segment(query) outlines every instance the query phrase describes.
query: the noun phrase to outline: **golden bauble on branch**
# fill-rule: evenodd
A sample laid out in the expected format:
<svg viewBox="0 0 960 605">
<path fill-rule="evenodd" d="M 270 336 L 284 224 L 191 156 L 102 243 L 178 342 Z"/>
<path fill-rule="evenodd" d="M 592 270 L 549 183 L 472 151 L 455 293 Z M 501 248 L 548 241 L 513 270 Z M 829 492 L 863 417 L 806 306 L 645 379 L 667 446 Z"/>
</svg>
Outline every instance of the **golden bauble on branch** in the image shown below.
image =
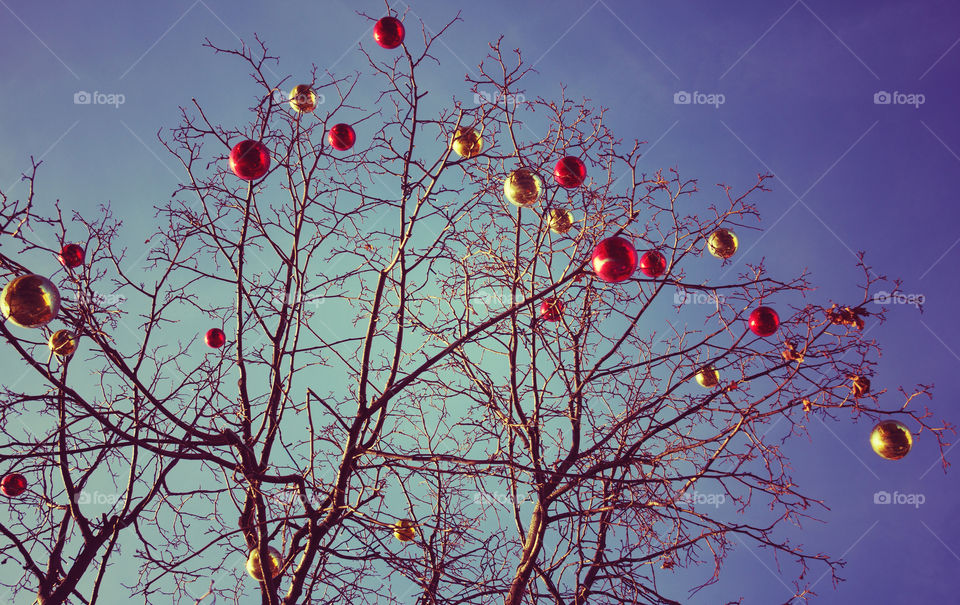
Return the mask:
<svg viewBox="0 0 960 605">
<path fill-rule="evenodd" d="M 536 203 L 540 196 L 542 189 L 541 181 L 537 175 L 529 169 L 525 168 L 519 168 L 510 173 L 510 174 L 504 182 L 504 192 L 507 199 L 511 204 L 522 207 L 530 206 Z"/>
<path fill-rule="evenodd" d="M 483 141 L 481 135 L 472 127 L 461 126 L 457 128 L 454 134 L 451 146 L 454 151 L 463 158 L 472 158 L 478 155 L 482 151 Z"/>
<path fill-rule="evenodd" d="M 870 436 L 870 442 L 873 449 L 878 455 L 887 460 L 900 460 L 908 454 L 912 446 L 913 438 L 907 427 L 898 421 L 889 420 L 878 423 L 873 429 Z"/>
<path fill-rule="evenodd" d="M 317 105 L 317 97 L 315 91 L 308 85 L 302 84 L 294 87 L 289 94 L 289 102 L 291 107 L 296 111 L 302 113 L 308 113 L 313 112 Z"/>
<path fill-rule="evenodd" d="M 395 538 L 401 541 L 411 541 L 415 538 L 417 530 L 416 529 L 416 523 L 409 519 L 401 519 L 393 526 L 394 530 L 393 534 Z"/>
<path fill-rule="evenodd" d="M 5 286 L 0 296 L 0 312 L 10 321 L 16 325 L 26 328 L 37 328 L 42 327 L 58 316 L 60 305 L 60 295 L 55 285 L 47 278 L 37 275 L 25 275 L 16 278 Z"/>
<path fill-rule="evenodd" d="M 719 383 L 719 372 L 711 366 L 705 366 L 700 369 L 695 376 L 697 383 L 704 388 L 711 388 L 716 387 Z"/>
<path fill-rule="evenodd" d="M 259 581 L 263 581 L 263 575 L 261 569 L 260 555 L 258 549 L 254 548 L 247 559 L 246 568 L 249 575 Z M 267 566 L 272 578 L 276 577 L 281 573 L 282 557 L 281 553 L 272 547 L 268 547 L 269 558 L 267 562 Z"/>
<path fill-rule="evenodd" d="M 547 222 L 549 227 L 554 233 L 561 234 L 566 234 L 572 227 L 574 220 L 572 213 L 568 210 L 564 208 L 555 208 L 550 210 Z"/>
<path fill-rule="evenodd" d="M 77 340 L 74 333 L 64 328 L 53 333 L 48 341 L 48 345 L 51 351 L 58 356 L 63 357 L 67 357 L 71 355 L 76 351 L 77 345 Z"/>
<path fill-rule="evenodd" d="M 728 259 L 738 250 L 738 238 L 732 230 L 721 228 L 713 232 L 709 237 L 707 242 L 710 253 L 714 256 L 723 259 Z"/>
</svg>

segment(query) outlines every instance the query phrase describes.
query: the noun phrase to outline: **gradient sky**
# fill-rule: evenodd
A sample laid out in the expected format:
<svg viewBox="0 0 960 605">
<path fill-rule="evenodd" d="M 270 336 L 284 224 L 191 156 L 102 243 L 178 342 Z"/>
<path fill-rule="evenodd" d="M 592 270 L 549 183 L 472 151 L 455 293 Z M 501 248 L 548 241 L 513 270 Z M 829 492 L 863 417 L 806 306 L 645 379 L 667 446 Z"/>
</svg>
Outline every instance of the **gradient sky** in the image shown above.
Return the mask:
<svg viewBox="0 0 960 605">
<path fill-rule="evenodd" d="M 742 233 L 740 263 L 764 260 L 772 276 L 791 276 L 809 267 L 820 303 L 858 296 L 855 251 L 864 250 L 877 273 L 903 279 L 903 292 L 925 297 L 923 313 L 908 305 L 891 306 L 886 324 L 869 329 L 884 347 L 873 388 L 888 388 L 880 403 L 892 409 L 902 404 L 897 385 L 936 384 L 931 407 L 938 417 L 960 425 L 955 395 L 960 385 L 960 329 L 954 309 L 960 299 L 955 267 L 960 258 L 957 185 L 960 174 L 960 77 L 960 8 L 954 2 L 833 1 L 651 2 L 605 0 L 491 1 L 465 4 L 436 0 L 392 4 L 405 18 L 410 36 L 418 35 L 417 19 L 436 29 L 462 10 L 462 20 L 435 50 L 439 62 L 430 90 L 440 98 L 470 99 L 462 77 L 486 55 L 488 42 L 503 34 L 505 49 L 519 47 L 538 72 L 527 81 L 527 96 L 557 97 L 561 81 L 570 95 L 609 108 L 608 123 L 624 140 L 646 140 L 645 169 L 676 167 L 709 197 L 719 182 L 744 190 L 759 172 L 774 172 L 773 192 L 754 198 L 763 216 L 764 231 Z M 200 47 L 205 37 L 224 47 L 261 37 L 281 60 L 277 75 L 307 74 L 312 63 L 343 75 L 365 67 L 356 44 L 370 45 L 370 22 L 355 13 L 384 14 L 383 1 L 242 3 L 213 0 L 154 2 L 41 3 L 0 1 L 0 82 L 0 188 L 12 197 L 25 194 L 17 179 L 32 155 L 44 161 L 37 184 L 42 210 L 59 198 L 64 208 L 90 213 L 107 200 L 128 225 L 124 235 L 134 259 L 143 252 L 153 206 L 167 200 L 183 175 L 156 139 L 156 132 L 178 124 L 179 108 L 197 98 L 221 124 L 247 124 L 252 88 L 242 64 Z M 952 581 L 960 572 L 960 522 L 954 513 L 960 501 L 951 477 L 940 470 L 934 439 L 920 434 L 912 453 L 898 464 L 883 461 L 868 449 L 869 425 L 840 416 L 829 426 L 811 419 L 811 440 L 790 442 L 795 478 L 805 494 L 825 500 L 831 509 L 793 536 L 812 549 L 845 558 L 844 581 L 835 592 L 826 577 L 816 585 L 822 603 L 956 603 Z M 781 603 L 790 596 L 767 553 L 742 545 L 728 560 L 721 581 L 688 601 L 707 604 L 743 596 L 746 603 Z M 925 495 L 923 506 L 874 505 L 875 491 Z M 73 103 L 79 91 L 124 95 L 122 106 Z M 884 91 L 923 96 L 923 105 L 876 104 L 875 94 Z M 674 103 L 680 91 L 724 96 L 722 106 Z M 674 597 L 688 602 L 679 579 Z"/>
</svg>

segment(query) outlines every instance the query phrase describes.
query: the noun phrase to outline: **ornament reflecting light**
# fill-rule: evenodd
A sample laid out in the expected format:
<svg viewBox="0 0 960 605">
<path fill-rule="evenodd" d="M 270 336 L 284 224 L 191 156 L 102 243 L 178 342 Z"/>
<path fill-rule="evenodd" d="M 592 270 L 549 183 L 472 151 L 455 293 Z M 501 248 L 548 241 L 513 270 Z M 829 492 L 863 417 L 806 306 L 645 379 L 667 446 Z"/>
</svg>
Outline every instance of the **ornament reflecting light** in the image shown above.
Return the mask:
<svg viewBox="0 0 960 605">
<path fill-rule="evenodd" d="M 482 137 L 474 128 L 462 126 L 457 128 L 453 136 L 451 147 L 460 156 L 467 159 L 475 157 L 481 152 L 483 144 Z"/>
<path fill-rule="evenodd" d="M 913 439 L 908 427 L 897 421 L 889 420 L 878 423 L 873 429 L 870 436 L 871 448 L 881 457 L 888 460 L 899 460 L 906 456 L 912 447 Z"/>
<path fill-rule="evenodd" d="M 853 394 L 855 398 L 861 398 L 870 392 L 871 386 L 871 382 L 867 377 L 861 376 L 853 376 L 852 379 L 853 383 L 852 388 Z"/>
<path fill-rule="evenodd" d="M 51 351 L 58 356 L 63 357 L 67 357 L 71 355 L 76 351 L 77 345 L 77 340 L 75 334 L 69 330 L 62 329 L 53 333 L 48 341 L 48 345 Z"/>
<path fill-rule="evenodd" d="M 566 156 L 557 162 L 554 171 L 554 178 L 558 185 L 565 188 L 570 189 L 576 188 L 582 185 L 586 177 L 586 168 L 583 162 L 578 158 L 574 156 Z"/>
<path fill-rule="evenodd" d="M 738 250 L 738 238 L 732 230 L 722 228 L 713 232 L 708 239 L 708 249 L 713 256 L 723 259 L 728 259 Z"/>
<path fill-rule="evenodd" d="M 716 387 L 719 383 L 719 371 L 711 366 L 705 366 L 700 369 L 695 376 L 697 383 L 704 388 L 711 388 Z"/>
<path fill-rule="evenodd" d="M 26 477 L 19 473 L 11 473 L 4 476 L 0 482 L 0 491 L 6 496 L 12 498 L 19 496 L 26 491 L 27 485 Z"/>
<path fill-rule="evenodd" d="M 633 274 L 638 264 L 638 253 L 630 241 L 618 236 L 614 236 L 603 240 L 596 246 L 592 255 L 592 266 L 597 277 L 606 282 L 615 283 L 625 281 Z"/>
<path fill-rule="evenodd" d="M 373 36 L 378 45 L 386 49 L 393 49 L 398 47 L 403 43 L 405 35 L 405 29 L 401 21 L 391 16 L 380 18 L 373 27 Z"/>
<path fill-rule="evenodd" d="M 773 335 L 778 329 L 780 321 L 777 312 L 770 307 L 760 306 L 753 311 L 749 317 L 749 329 L 756 335 L 762 337 L 767 337 Z"/>
<path fill-rule="evenodd" d="M 317 105 L 317 97 L 315 91 L 308 85 L 302 84 L 294 87 L 289 94 L 289 101 L 291 108 L 300 113 L 308 113 L 313 112 Z"/>
<path fill-rule="evenodd" d="M 248 574 L 256 580 L 263 581 L 263 575 L 261 569 L 261 559 L 258 549 L 254 548 L 251 552 L 247 560 L 246 567 Z M 272 547 L 268 547 L 269 559 L 268 557 L 267 566 L 271 577 L 275 578 L 280 574 L 282 562 L 282 557 L 279 551 Z"/>
<path fill-rule="evenodd" d="M 351 149 L 355 143 L 356 139 L 356 135 L 354 130 L 349 124 L 343 123 L 339 123 L 330 128 L 328 135 L 328 142 L 333 148 L 339 151 L 345 151 Z"/>
<path fill-rule="evenodd" d="M 16 278 L 5 286 L 0 296 L 0 310 L 7 319 L 18 326 L 26 328 L 40 328 L 58 316 L 60 305 L 60 295 L 55 285 L 47 278 L 37 275 L 25 275 Z"/>
<path fill-rule="evenodd" d="M 568 210 L 564 208 L 555 208 L 550 210 L 547 222 L 549 227 L 554 233 L 561 234 L 566 234 L 572 227 L 574 220 L 572 213 Z"/>
<path fill-rule="evenodd" d="M 520 168 L 513 171 L 504 182 L 504 192 L 507 199 L 511 204 L 522 207 L 526 207 L 535 204 L 539 199 L 541 192 L 541 182 L 538 176 L 532 171 L 526 168 Z"/>
<path fill-rule="evenodd" d="M 651 250 L 645 252 L 641 257 L 639 263 L 639 268 L 642 273 L 648 277 L 655 278 L 662 276 L 666 272 L 667 262 L 663 254 L 655 250 Z"/>
<path fill-rule="evenodd" d="M 416 535 L 416 524 L 414 521 L 407 519 L 402 519 L 395 524 L 393 534 L 396 539 L 404 542 L 413 540 Z"/>
<path fill-rule="evenodd" d="M 256 180 L 261 178 L 268 172 L 270 164 L 270 153 L 262 143 L 247 139 L 234 146 L 229 157 L 230 167 L 237 177 L 244 180 Z"/>
<path fill-rule="evenodd" d="M 557 322 L 561 321 L 565 306 L 562 300 L 555 298 L 546 298 L 541 302 L 540 311 L 541 320 L 549 322 Z"/>
<path fill-rule="evenodd" d="M 220 348 L 225 344 L 226 340 L 224 331 L 218 328 L 212 328 L 206 332 L 205 339 L 207 346 L 214 348 Z"/>
<path fill-rule="evenodd" d="M 80 266 L 83 264 L 85 255 L 84 250 L 81 246 L 75 243 L 70 243 L 63 246 L 58 256 L 60 263 L 67 268 L 75 268 Z"/>
</svg>

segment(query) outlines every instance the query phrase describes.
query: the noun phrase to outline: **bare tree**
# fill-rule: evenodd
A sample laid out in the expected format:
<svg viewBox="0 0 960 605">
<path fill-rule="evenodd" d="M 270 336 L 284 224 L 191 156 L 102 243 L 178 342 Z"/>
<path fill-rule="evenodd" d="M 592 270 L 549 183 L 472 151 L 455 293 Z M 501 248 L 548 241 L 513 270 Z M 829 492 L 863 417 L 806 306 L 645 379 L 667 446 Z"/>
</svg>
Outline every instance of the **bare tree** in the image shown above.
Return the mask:
<svg viewBox="0 0 960 605">
<path fill-rule="evenodd" d="M 767 190 L 768 174 L 741 188 L 722 186 L 707 207 L 694 179 L 644 167 L 641 141 L 623 143 L 605 125 L 604 112 L 585 100 L 525 98 L 522 81 L 531 68 L 497 42 L 467 82 L 477 105 L 437 99 L 417 79 L 439 63 L 431 51 L 455 20 L 439 32 L 411 31 L 400 48 L 367 53 L 370 74 L 318 74 L 279 81 L 271 75 L 279 62 L 262 42 L 236 49 L 205 45 L 241 64 L 255 86 L 250 124 L 225 128 L 215 118 L 225 99 L 183 107 L 181 124 L 159 138 L 184 169 L 185 182 L 159 210 L 148 254 L 138 259 L 123 247 L 121 221 L 107 206 L 96 219 L 35 203 L 36 161 L 24 178 L 31 187 L 25 200 L 2 201 L 0 265 L 5 283 L 28 273 L 49 276 L 62 296 L 59 316 L 40 330 L 0 324 L 11 362 L 3 381 L 0 471 L 22 473 L 29 484 L 0 523 L 2 557 L 23 572 L 3 585 L 42 604 L 107 602 L 100 587 L 116 568 L 139 565 L 122 583 L 146 603 L 237 601 L 255 591 L 265 604 L 290 603 L 679 603 L 657 585 L 660 569 L 712 565 L 714 583 L 725 555 L 739 542 L 759 544 L 793 567 L 797 598 L 810 596 L 806 570 L 815 564 L 835 574 L 842 561 L 792 545 L 777 530 L 816 514 L 819 503 L 798 492 L 779 444 L 803 432 L 808 418 L 901 419 L 915 433 L 945 446 L 944 431 L 914 399 L 929 388 L 904 390 L 895 409 L 868 388 L 879 346 L 865 335 L 884 315 L 868 304 L 884 281 L 860 259 L 864 277 L 843 302 L 816 300 L 806 274 L 779 280 L 759 265 L 733 265 L 707 253 L 712 233 L 756 230 L 759 216 L 752 198 Z M 600 241 L 615 236 L 662 255 L 663 266 L 604 282 L 591 259 Z M 230 151 L 246 139 L 265 146 L 270 170 L 244 182 L 230 169 Z M 748 330 L 749 315 L 760 305 L 776 307 L 781 322 L 767 338 Z M 47 338 L 59 328 L 75 333 L 79 350 L 71 356 L 49 353 Z M 66 242 L 79 242 L 87 254 L 77 267 L 59 268 L 54 257 Z M 737 505 L 735 515 L 695 506 L 697 493 L 718 495 Z M 227 344 L 211 349 L 189 333 L 223 328 Z M 505 200 L 504 181 L 513 178 L 519 195 L 520 208 Z M 588 172 L 581 185 L 575 161 L 553 168 L 564 157 L 580 158 Z M 691 266 L 713 267 L 709 280 L 688 277 Z M 683 305 L 692 296 L 710 304 Z"/>
</svg>

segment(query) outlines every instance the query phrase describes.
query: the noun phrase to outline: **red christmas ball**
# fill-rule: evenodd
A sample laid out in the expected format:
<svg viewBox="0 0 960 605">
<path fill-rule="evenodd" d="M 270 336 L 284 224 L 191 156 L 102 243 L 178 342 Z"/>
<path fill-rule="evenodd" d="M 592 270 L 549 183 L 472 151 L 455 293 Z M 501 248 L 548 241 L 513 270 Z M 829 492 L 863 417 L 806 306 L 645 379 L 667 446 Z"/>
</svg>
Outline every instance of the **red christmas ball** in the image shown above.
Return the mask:
<svg viewBox="0 0 960 605">
<path fill-rule="evenodd" d="M 401 21 L 393 17 L 388 16 L 382 18 L 375 23 L 373 30 L 373 36 L 378 45 L 387 49 L 393 49 L 398 47 L 403 43 L 405 35 L 405 29 Z"/>
<path fill-rule="evenodd" d="M 208 330 L 205 336 L 206 345 L 212 348 L 220 348 L 225 344 L 226 340 L 225 333 L 220 328 L 213 328 Z"/>
<path fill-rule="evenodd" d="M 27 485 L 26 477 L 19 473 L 11 473 L 4 476 L 0 482 L 0 490 L 5 495 L 11 498 L 19 496 L 26 491 Z"/>
<path fill-rule="evenodd" d="M 667 262 L 663 254 L 655 250 L 649 250 L 642 255 L 639 262 L 639 269 L 645 275 L 652 278 L 656 278 L 661 276 L 666 272 Z"/>
<path fill-rule="evenodd" d="M 355 143 L 356 139 L 356 135 L 354 129 L 349 125 L 342 122 L 331 127 L 328 134 L 328 142 L 333 148 L 339 151 L 345 151 L 351 149 Z"/>
<path fill-rule="evenodd" d="M 266 147 L 260 142 L 251 140 L 243 140 L 232 148 L 229 158 L 230 166 L 238 178 L 245 180 L 256 180 L 262 178 L 268 171 L 270 163 L 270 154 Z"/>
<path fill-rule="evenodd" d="M 563 301 L 557 298 L 546 298 L 541 302 L 540 309 L 541 320 L 549 322 L 557 322 L 561 321 L 565 305 L 564 305 Z"/>
<path fill-rule="evenodd" d="M 621 282 L 629 278 L 638 266 L 638 255 L 633 245 L 627 240 L 617 235 L 603 240 L 596 246 L 592 255 L 592 264 L 595 274 L 603 281 L 614 283 Z"/>
<path fill-rule="evenodd" d="M 753 311 L 749 317 L 749 327 L 752 332 L 758 336 L 763 337 L 767 337 L 773 335 L 778 329 L 780 321 L 778 314 L 772 308 L 764 306 L 760 306 Z"/>
<path fill-rule="evenodd" d="M 566 156 L 557 162 L 554 171 L 554 178 L 559 186 L 569 189 L 580 187 L 586 178 L 586 167 L 580 159 L 574 156 Z"/>
<path fill-rule="evenodd" d="M 68 268 L 75 268 L 83 265 L 85 253 L 84 250 L 80 245 L 74 243 L 70 243 L 63 246 L 58 256 L 58 258 L 62 265 Z"/>
</svg>

